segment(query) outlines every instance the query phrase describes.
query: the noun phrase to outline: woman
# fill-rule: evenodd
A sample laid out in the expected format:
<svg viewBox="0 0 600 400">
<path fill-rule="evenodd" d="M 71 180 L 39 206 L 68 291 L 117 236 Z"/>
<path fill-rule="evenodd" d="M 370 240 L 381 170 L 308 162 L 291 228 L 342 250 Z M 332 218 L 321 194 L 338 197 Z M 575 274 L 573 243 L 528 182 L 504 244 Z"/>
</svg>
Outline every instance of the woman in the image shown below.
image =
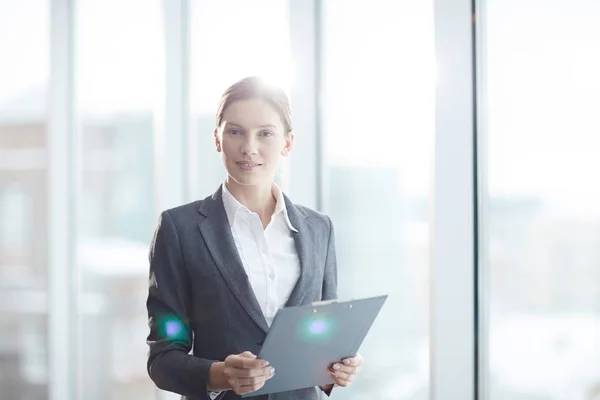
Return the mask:
<svg viewBox="0 0 600 400">
<path fill-rule="evenodd" d="M 279 308 L 337 298 L 337 277 L 333 231 L 330 219 L 325 215 L 292 203 L 273 182 L 280 161 L 290 153 L 294 140 L 288 99 L 281 89 L 270 86 L 258 78 L 252 77 L 237 82 L 225 91 L 219 104 L 214 139 L 217 152 L 221 153 L 228 177 L 211 197 L 163 212 L 150 250 L 150 281 L 147 305 L 150 326 L 148 372 L 158 388 L 182 394 L 186 399 L 237 399 L 240 395 L 258 390 L 275 373 L 266 360 L 259 360 L 256 355 Z M 361 356 L 333 363 L 329 371 L 338 386 L 348 386 L 360 368 Z M 256 398 L 300 400 L 318 399 L 318 390 L 310 388 Z M 329 394 L 333 385 L 320 388 Z"/>
</svg>

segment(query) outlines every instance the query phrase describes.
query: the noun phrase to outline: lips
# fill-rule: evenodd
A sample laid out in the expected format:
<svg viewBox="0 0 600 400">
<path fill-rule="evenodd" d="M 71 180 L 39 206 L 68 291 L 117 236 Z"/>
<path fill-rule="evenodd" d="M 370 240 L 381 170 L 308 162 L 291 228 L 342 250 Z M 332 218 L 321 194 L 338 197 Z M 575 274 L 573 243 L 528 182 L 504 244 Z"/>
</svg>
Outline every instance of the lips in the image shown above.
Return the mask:
<svg viewBox="0 0 600 400">
<path fill-rule="evenodd" d="M 237 164 L 244 167 L 255 167 L 263 165 L 259 163 L 258 163 L 242 161 L 239 161 L 235 163 Z"/>
<path fill-rule="evenodd" d="M 238 161 L 236 163 L 239 169 L 246 172 L 253 172 L 259 168 L 262 164 L 254 162 L 248 161 Z"/>
</svg>

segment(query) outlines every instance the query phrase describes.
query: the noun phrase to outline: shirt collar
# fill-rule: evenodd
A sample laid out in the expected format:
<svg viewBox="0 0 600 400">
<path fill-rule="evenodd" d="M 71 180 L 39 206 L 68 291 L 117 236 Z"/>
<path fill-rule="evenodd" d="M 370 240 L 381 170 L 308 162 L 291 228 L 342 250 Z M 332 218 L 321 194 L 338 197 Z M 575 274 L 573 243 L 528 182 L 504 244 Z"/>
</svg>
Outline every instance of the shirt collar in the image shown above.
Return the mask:
<svg viewBox="0 0 600 400">
<path fill-rule="evenodd" d="M 237 200 L 227 188 L 226 184 L 223 182 L 222 189 L 222 198 L 224 207 L 229 221 L 230 227 L 234 224 L 237 213 L 241 210 L 251 214 L 255 214 Z M 299 232 L 291 223 L 288 213 L 283 193 L 279 187 L 275 184 L 272 185 L 272 193 L 276 200 L 276 205 L 272 217 L 275 217 L 281 213 L 282 213 L 287 226 L 291 230 L 295 232 Z"/>
</svg>

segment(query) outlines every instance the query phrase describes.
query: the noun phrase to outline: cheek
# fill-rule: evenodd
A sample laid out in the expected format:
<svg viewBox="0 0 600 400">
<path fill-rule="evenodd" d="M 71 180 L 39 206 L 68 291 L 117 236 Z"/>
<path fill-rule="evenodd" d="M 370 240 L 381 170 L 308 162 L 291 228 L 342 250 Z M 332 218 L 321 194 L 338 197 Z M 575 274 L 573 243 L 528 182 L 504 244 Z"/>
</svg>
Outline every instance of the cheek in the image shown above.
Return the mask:
<svg viewBox="0 0 600 400">
<path fill-rule="evenodd" d="M 269 146 L 271 147 L 265 149 L 263 153 L 263 157 L 267 160 L 272 163 L 278 163 L 278 162 L 282 156 L 282 150 L 283 149 L 278 146 Z"/>
<path fill-rule="evenodd" d="M 228 140 L 221 140 L 220 144 L 221 146 L 221 151 L 224 157 L 225 156 L 229 156 L 233 153 L 234 147 L 232 142 Z"/>
<path fill-rule="evenodd" d="M 280 140 L 272 141 L 273 142 L 265 143 L 262 147 L 264 156 L 269 158 L 271 160 L 277 160 L 282 157 L 283 152 L 285 147 L 285 142 Z"/>
</svg>

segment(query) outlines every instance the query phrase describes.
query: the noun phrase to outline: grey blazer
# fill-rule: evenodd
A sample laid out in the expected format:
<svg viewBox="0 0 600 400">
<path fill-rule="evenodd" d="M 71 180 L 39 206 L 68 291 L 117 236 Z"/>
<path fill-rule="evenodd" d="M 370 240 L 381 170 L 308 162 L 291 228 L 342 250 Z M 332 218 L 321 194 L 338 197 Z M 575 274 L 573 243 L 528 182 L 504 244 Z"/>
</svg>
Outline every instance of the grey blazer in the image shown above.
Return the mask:
<svg viewBox="0 0 600 400">
<path fill-rule="evenodd" d="M 150 271 L 147 304 L 150 331 L 147 341 L 150 348 L 147 365 L 149 375 L 159 388 L 181 394 L 184 400 L 209 400 L 206 387 L 209 367 L 214 361 L 222 361 L 229 355 L 249 351 L 258 355 L 268 327 L 236 249 L 222 201 L 222 186 L 215 193 L 205 199 L 165 211 L 161 215 L 150 249 Z M 330 219 L 325 215 L 304 207 L 293 204 L 284 196 L 291 224 L 299 231 L 293 233 L 302 271 L 286 305 L 291 306 L 337 298 L 337 275 L 333 228 Z M 257 396 L 256 400 L 300 400 L 319 399 L 316 387 L 269 395 Z M 221 396 L 227 400 L 240 398 L 231 390 Z"/>
</svg>

